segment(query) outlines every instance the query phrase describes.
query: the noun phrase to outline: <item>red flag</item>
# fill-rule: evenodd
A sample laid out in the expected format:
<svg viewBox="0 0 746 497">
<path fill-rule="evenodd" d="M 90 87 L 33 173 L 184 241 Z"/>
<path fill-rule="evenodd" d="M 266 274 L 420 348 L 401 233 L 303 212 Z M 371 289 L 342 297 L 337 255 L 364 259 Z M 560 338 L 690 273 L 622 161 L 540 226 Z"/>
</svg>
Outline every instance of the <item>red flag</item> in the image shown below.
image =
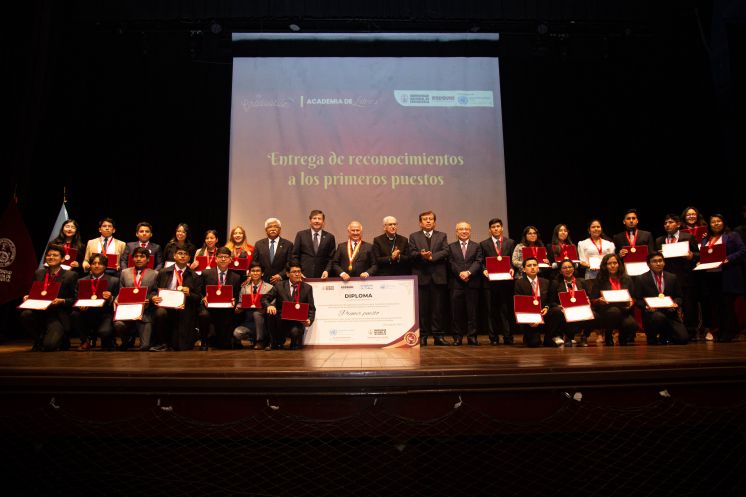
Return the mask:
<svg viewBox="0 0 746 497">
<path fill-rule="evenodd" d="M 16 203 L 13 198 L 0 220 L 0 304 L 3 304 L 27 294 L 33 279 L 34 271 L 37 266 L 36 257 L 31 238 Z"/>
</svg>

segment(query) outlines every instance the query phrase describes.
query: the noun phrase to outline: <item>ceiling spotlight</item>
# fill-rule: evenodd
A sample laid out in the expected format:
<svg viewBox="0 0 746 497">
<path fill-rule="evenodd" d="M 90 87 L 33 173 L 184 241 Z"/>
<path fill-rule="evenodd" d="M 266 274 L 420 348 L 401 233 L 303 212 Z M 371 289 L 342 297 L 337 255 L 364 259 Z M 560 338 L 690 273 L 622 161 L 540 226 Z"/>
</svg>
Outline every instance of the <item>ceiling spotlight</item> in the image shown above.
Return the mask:
<svg viewBox="0 0 746 497">
<path fill-rule="evenodd" d="M 301 30 L 300 26 L 294 23 L 293 23 L 288 26 L 290 30 L 294 32 L 298 32 Z"/>
</svg>

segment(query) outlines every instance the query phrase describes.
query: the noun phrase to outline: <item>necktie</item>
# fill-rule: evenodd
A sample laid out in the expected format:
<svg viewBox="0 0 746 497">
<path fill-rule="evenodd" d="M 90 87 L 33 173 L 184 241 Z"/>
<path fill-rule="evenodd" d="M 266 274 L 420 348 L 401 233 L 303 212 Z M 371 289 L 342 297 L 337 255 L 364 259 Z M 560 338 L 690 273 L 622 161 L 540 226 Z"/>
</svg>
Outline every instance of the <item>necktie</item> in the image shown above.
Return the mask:
<svg viewBox="0 0 746 497">
<path fill-rule="evenodd" d="M 352 246 L 353 251 L 355 250 L 357 243 L 358 242 L 353 241 Z"/>
<path fill-rule="evenodd" d="M 318 251 L 319 245 L 319 234 L 320 233 L 316 232 L 314 234 L 313 246 L 314 244 L 314 251 L 315 255 Z"/>
<path fill-rule="evenodd" d="M 467 245 L 466 242 L 462 242 L 461 244 L 463 257 L 466 258 Z"/>
<path fill-rule="evenodd" d="M 275 240 L 271 240 L 270 245 L 270 249 L 269 253 L 270 259 L 270 263 L 272 263 L 275 255 L 275 248 L 274 243 L 275 245 Z"/>
<path fill-rule="evenodd" d="M 220 284 L 223 285 L 225 284 L 225 274 L 224 272 L 220 272 Z"/>
<path fill-rule="evenodd" d="M 669 235 L 667 242 L 668 243 L 674 243 L 674 241 L 675 241 L 673 236 Z"/>
<path fill-rule="evenodd" d="M 104 254 L 108 253 L 108 237 L 104 237 L 103 242 L 103 252 Z"/>
<path fill-rule="evenodd" d="M 141 241 L 140 245 L 143 249 L 144 248 L 146 247 L 146 243 L 142 242 Z"/>
<path fill-rule="evenodd" d="M 432 233 L 430 232 L 425 232 L 426 240 L 427 245 L 428 249 L 431 248 L 431 237 Z"/>
<path fill-rule="evenodd" d="M 536 280 L 532 280 L 534 281 L 531 281 L 532 289 L 534 294 L 537 294 L 537 289 Z"/>
<path fill-rule="evenodd" d="M 177 269 L 178 277 L 176 283 L 176 287 L 177 287 L 182 285 L 183 278 L 182 280 L 183 274 L 183 270 L 179 269 Z"/>
<path fill-rule="evenodd" d="M 253 285 L 253 292 L 251 293 L 256 294 L 258 293 L 258 285 L 254 284 L 256 285 Z"/>
</svg>

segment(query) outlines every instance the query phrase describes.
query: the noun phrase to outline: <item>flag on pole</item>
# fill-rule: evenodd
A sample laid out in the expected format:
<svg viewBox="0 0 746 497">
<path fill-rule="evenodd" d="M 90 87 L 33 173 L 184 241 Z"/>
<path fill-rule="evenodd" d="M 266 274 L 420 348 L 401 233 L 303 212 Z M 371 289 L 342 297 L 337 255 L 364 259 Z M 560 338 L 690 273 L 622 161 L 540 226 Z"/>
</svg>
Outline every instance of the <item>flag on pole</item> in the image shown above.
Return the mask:
<svg viewBox="0 0 746 497">
<path fill-rule="evenodd" d="M 36 258 L 32 241 L 14 197 L 0 219 L 0 304 L 4 304 L 22 296 L 27 293 L 33 280 Z"/>
<path fill-rule="evenodd" d="M 63 201 L 62 205 L 57 217 L 49 238 L 48 243 L 57 237 L 61 230 L 65 222 L 69 218 L 65 202 Z M 38 267 L 40 268 L 44 266 L 44 255 L 43 253 Z M 46 246 L 45 251 L 46 253 Z"/>
</svg>

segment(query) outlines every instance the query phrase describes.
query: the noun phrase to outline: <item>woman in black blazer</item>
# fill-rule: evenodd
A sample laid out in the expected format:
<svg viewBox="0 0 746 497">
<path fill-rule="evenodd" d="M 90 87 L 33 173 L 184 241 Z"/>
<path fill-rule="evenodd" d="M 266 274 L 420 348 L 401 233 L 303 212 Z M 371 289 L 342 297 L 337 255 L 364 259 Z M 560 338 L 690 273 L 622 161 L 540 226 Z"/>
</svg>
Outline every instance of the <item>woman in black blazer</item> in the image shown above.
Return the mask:
<svg viewBox="0 0 746 497">
<path fill-rule="evenodd" d="M 613 330 L 617 329 L 619 333 L 619 346 L 634 342 L 637 329 L 637 324 L 632 314 L 634 301 L 631 297 L 627 303 L 610 303 L 605 300 L 601 292 L 605 290 L 616 290 L 627 289 L 632 296 L 633 290 L 633 280 L 627 275 L 622 258 L 614 254 L 606 254 L 601 261 L 599 272 L 592 289 L 590 299 L 595 312 L 598 326 L 604 331 L 605 345 L 613 346 Z"/>
</svg>

